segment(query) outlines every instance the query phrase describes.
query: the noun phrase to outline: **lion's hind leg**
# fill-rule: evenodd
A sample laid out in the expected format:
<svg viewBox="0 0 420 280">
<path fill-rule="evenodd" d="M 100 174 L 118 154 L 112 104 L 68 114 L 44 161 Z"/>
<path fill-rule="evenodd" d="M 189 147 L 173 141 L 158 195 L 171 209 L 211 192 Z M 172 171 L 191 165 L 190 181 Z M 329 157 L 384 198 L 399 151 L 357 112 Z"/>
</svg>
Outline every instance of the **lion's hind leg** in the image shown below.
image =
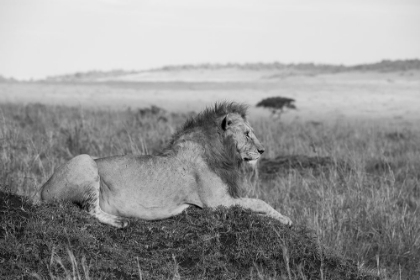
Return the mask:
<svg viewBox="0 0 420 280">
<path fill-rule="evenodd" d="M 83 205 L 91 215 L 98 219 L 102 223 L 111 225 L 115 227 L 122 228 L 128 226 L 128 220 L 121 217 L 104 212 L 101 208 L 99 203 L 100 181 L 98 176 L 98 181 L 93 183 L 92 182 L 93 186 L 89 188 L 89 192 L 86 197 L 87 198 L 83 201 Z"/>
<path fill-rule="evenodd" d="M 124 219 L 120 217 L 106 213 L 101 209 L 99 204 L 100 184 L 100 179 L 96 162 L 88 155 L 78 155 L 58 168 L 47 182 L 42 186 L 41 193 L 41 197 L 43 201 L 65 200 L 74 202 L 83 206 L 93 216 L 97 218 L 100 222 L 120 228 L 127 226 L 128 222 Z"/>
</svg>

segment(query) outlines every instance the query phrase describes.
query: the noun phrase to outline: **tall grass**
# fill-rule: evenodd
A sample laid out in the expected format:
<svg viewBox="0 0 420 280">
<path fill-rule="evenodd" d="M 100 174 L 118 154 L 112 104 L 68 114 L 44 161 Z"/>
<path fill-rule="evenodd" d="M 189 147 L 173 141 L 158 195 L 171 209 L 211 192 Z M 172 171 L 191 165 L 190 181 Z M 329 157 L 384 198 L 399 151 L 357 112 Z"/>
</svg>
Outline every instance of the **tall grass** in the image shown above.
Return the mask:
<svg viewBox="0 0 420 280">
<path fill-rule="evenodd" d="M 318 125 L 297 123 L 261 126 L 257 126 L 257 135 L 264 135 L 263 140 L 270 149 L 270 156 L 281 154 L 298 154 L 324 156 L 330 156 L 337 162 L 344 160 L 351 166 L 350 170 L 340 170 L 340 166 L 332 167 L 330 171 L 316 176 L 310 173 L 293 172 L 284 177 L 278 177 L 273 181 L 260 185 L 260 197 L 279 209 L 298 223 L 303 223 L 316 230 L 321 241 L 355 260 L 362 266 L 376 267 L 378 274 L 398 280 L 401 274 L 411 280 L 420 275 L 418 265 L 420 261 L 420 219 L 419 215 L 420 197 L 420 138 L 418 129 L 410 125 L 402 127 L 396 124 L 377 122 L 339 122 L 328 125 Z"/>
<path fill-rule="evenodd" d="M 262 182 L 252 194 L 266 201 L 282 213 L 290 217 L 296 224 L 305 225 L 317 232 L 320 242 L 357 261 L 360 267 L 375 267 L 375 273 L 387 279 L 415 279 L 420 277 L 420 220 L 419 216 L 420 194 L 420 133 L 417 128 L 408 124 L 403 126 L 395 123 L 374 121 L 353 122 L 344 120 L 327 123 L 307 123 L 297 122 L 283 123 L 261 119 L 252 121 L 256 134 L 266 146 L 266 157 L 274 157 L 278 155 L 296 155 L 329 156 L 336 162 L 345 161 L 350 169 L 331 166 L 328 172 L 314 173 L 310 170 L 304 171 L 295 170 Z M 163 147 L 177 127 L 185 121 L 187 115 L 162 113 L 150 114 L 138 110 L 112 111 L 90 110 L 54 106 L 2 104 L 0 110 L 0 190 L 8 190 L 38 200 L 37 191 L 57 166 L 78 154 L 86 153 L 96 157 L 126 154 L 145 154 L 157 152 Z"/>
</svg>

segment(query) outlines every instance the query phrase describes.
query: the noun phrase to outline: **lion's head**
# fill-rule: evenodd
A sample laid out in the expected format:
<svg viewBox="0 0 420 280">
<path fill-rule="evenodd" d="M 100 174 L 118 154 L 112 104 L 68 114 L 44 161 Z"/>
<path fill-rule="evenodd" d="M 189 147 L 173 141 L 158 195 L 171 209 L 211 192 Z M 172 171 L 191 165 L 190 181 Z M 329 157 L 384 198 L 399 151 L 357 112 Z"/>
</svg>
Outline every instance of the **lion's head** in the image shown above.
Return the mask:
<svg viewBox="0 0 420 280">
<path fill-rule="evenodd" d="M 234 197 L 238 197 L 244 179 L 243 168 L 244 164 L 248 166 L 253 166 L 264 152 L 264 148 L 255 135 L 252 128 L 246 119 L 247 106 L 242 104 L 222 102 L 223 103 L 216 103 L 214 107 L 208 108 L 194 117 L 188 120 L 180 130 L 174 134 L 170 143 L 165 153 L 169 153 L 177 149 L 178 144 L 184 143 L 186 141 L 191 141 L 196 143 L 203 147 L 204 155 L 204 159 L 208 165 L 228 186 L 229 194 Z"/>
<path fill-rule="evenodd" d="M 254 166 L 264 151 L 264 147 L 257 138 L 254 133 L 252 128 L 246 119 L 240 115 L 236 113 L 229 113 L 222 119 L 221 126 L 224 131 L 225 137 L 232 137 L 233 141 L 235 142 L 237 151 L 240 155 L 243 161 Z"/>
</svg>

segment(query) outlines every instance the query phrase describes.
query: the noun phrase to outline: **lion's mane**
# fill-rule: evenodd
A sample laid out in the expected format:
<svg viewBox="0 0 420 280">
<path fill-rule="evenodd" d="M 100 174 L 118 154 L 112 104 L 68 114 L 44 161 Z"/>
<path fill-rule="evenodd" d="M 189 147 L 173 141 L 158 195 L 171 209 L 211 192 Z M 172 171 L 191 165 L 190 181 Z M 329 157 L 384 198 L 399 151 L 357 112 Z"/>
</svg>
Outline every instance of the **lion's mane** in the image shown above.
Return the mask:
<svg viewBox="0 0 420 280">
<path fill-rule="evenodd" d="M 233 197 L 239 197 L 243 180 L 241 168 L 243 160 L 237 150 L 236 145 L 232 137 L 223 137 L 224 132 L 220 122 L 224 116 L 230 113 L 238 113 L 246 122 L 247 107 L 245 104 L 222 102 L 216 104 L 212 107 L 207 108 L 202 112 L 186 121 L 183 127 L 174 134 L 169 144 L 162 154 L 176 153 L 178 145 L 187 141 L 191 141 L 200 145 L 204 150 L 204 159 L 210 169 L 214 172 L 227 184 L 229 195 Z"/>
</svg>

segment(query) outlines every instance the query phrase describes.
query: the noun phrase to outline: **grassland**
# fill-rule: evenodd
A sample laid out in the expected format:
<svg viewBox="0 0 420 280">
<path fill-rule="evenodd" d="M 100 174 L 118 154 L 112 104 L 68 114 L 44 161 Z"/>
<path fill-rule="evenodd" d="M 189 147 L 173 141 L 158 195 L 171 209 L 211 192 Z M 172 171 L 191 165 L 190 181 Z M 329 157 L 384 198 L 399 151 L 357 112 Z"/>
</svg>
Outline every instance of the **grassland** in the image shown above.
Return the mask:
<svg viewBox="0 0 420 280">
<path fill-rule="evenodd" d="M 15 276 L 53 279 L 57 276 L 78 279 L 93 277 L 138 278 L 150 279 L 187 278 L 316 279 L 355 279 L 362 276 L 350 273 L 355 266 L 384 279 L 418 279 L 420 275 L 420 215 L 420 132 L 416 124 L 375 120 L 364 121 L 344 120 L 324 122 L 298 121 L 282 122 L 265 118 L 251 119 L 257 135 L 267 146 L 266 158 L 285 156 L 329 157 L 330 163 L 321 168 L 299 165 L 281 169 L 276 176 L 260 176 L 261 180 L 256 188 L 246 190 L 248 195 L 261 198 L 294 221 L 295 229 L 289 230 L 237 209 L 231 212 L 221 209 L 216 213 L 194 209 L 166 222 L 135 222 L 126 233 L 101 225 L 71 205 L 32 206 L 23 201 L 1 207 L 2 225 L 0 244 L 0 267 L 1 275 L 5 277 L 12 272 Z M 186 120 L 188 114 L 150 113 L 135 109 L 118 111 L 41 105 L 0 104 L 0 190 L 19 194 L 37 202 L 37 190 L 58 165 L 78 154 L 85 153 L 99 157 L 123 154 L 149 154 L 160 150 L 178 126 Z M 334 262 L 334 268 L 344 267 L 348 274 L 337 274 L 313 255 L 313 243 L 331 253 L 320 254 Z M 189 247 L 191 258 L 179 251 L 186 239 L 198 242 L 201 246 Z M 186 227 L 195 223 L 198 233 L 172 230 L 177 226 Z M 236 265 L 221 265 L 220 261 L 223 256 L 237 260 Z M 205 236 L 211 239 L 219 233 L 217 243 L 204 243 Z M 194 254 L 204 247 L 208 248 L 208 254 Z M 297 255 L 293 248 L 298 248 L 309 255 Z M 280 240 L 296 240 L 286 245 L 278 244 Z M 319 266 L 312 267 L 309 260 L 318 261 Z M 290 260 L 291 272 L 287 270 L 286 260 Z M 298 267 L 303 258 L 308 265 Z M 226 238 L 220 238 L 222 232 L 229 232 Z M 166 253 L 163 261 L 158 253 Z M 252 230 L 252 223 L 261 230 Z M 219 231 L 214 230 L 219 219 Z M 249 231 L 256 237 L 250 239 Z M 297 247 L 303 243 L 309 247 Z M 166 242 L 163 246 L 158 240 Z"/>
<path fill-rule="evenodd" d="M 294 65 L 270 64 L 177 66 L 138 72 L 90 72 L 51 78 L 44 81 L 24 82 L 0 80 L 0 278 L 11 279 L 247 279 L 420 279 L 419 209 L 420 197 L 420 154 L 419 101 L 420 75 L 418 59 L 349 67 L 325 65 L 301 64 Z M 259 165 L 259 180 L 252 176 L 251 185 L 244 185 L 243 194 L 264 199 L 295 222 L 293 229 L 286 228 L 273 221 L 238 208 L 213 211 L 190 208 L 179 216 L 163 221 L 133 221 L 127 230 L 119 230 L 100 224 L 76 206 L 68 204 L 36 205 L 39 199 L 37 191 L 57 166 L 78 154 L 87 153 L 96 157 L 123 154 L 150 154 L 160 150 L 174 132 L 190 115 L 189 110 L 197 111 L 217 100 L 234 100 L 254 105 L 263 98 L 278 95 L 295 99 L 298 109 L 284 114 L 280 120 L 269 118 L 268 112 L 251 107 L 250 114 L 256 133 L 266 146 L 266 152 Z M 138 110 L 155 104 L 175 113 L 156 110 Z"/>
</svg>

